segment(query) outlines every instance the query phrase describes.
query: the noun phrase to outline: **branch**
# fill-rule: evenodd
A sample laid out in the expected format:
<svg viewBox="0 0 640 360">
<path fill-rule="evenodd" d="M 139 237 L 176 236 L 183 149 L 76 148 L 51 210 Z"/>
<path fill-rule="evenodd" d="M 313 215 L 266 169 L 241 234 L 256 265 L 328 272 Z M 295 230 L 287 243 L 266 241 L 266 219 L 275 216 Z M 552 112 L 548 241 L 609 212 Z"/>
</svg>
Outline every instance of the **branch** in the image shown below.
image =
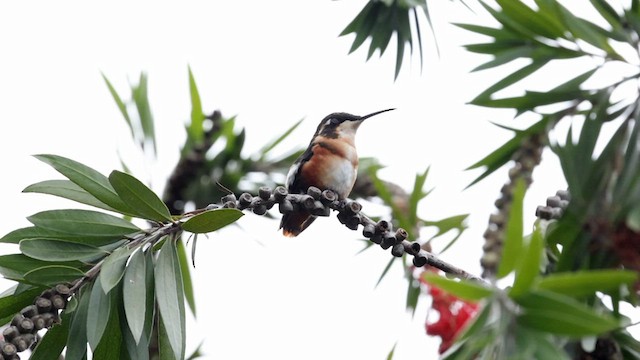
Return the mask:
<svg viewBox="0 0 640 360">
<path fill-rule="evenodd" d="M 222 205 L 212 204 L 203 209 L 196 210 L 185 215 L 192 215 L 215 208 L 236 208 L 240 210 L 249 210 L 258 215 L 263 215 L 277 203 L 281 214 L 301 211 L 308 212 L 316 216 L 329 216 L 332 209 L 338 212 L 338 220 L 350 230 L 358 230 L 359 224 L 363 226 L 362 235 L 385 250 L 391 248 L 392 256 L 401 257 L 406 254 L 413 256 L 413 264 L 417 267 L 429 265 L 462 279 L 484 282 L 481 278 L 442 260 L 430 252 L 423 250 L 419 242 L 407 240 L 408 233 L 400 227 L 394 231 L 390 222 L 385 220 L 375 221 L 362 213 L 362 205 L 351 199 L 340 200 L 332 190 L 322 190 L 311 186 L 305 194 L 289 194 L 286 188 L 278 185 L 273 191 L 269 188 L 265 187 L 260 188 L 257 197 L 245 192 L 238 198 L 231 193 L 222 198 Z"/>
</svg>

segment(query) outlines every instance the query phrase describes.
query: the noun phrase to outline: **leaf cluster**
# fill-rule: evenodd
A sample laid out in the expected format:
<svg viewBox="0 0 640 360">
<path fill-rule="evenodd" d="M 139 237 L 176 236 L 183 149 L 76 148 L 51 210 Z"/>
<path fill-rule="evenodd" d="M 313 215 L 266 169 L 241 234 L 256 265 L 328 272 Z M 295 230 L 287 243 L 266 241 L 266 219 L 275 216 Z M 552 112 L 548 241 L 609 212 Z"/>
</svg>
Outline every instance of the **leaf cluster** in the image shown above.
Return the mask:
<svg viewBox="0 0 640 360">
<path fill-rule="evenodd" d="M 53 155 L 36 155 L 38 159 L 50 165 L 64 176 L 66 180 L 48 180 L 27 187 L 24 191 L 54 195 L 119 214 L 125 218 L 99 211 L 80 209 L 48 210 L 27 217 L 33 226 L 16 230 L 0 238 L 0 242 L 18 244 L 21 253 L 0 256 L 0 274 L 19 283 L 16 287 L 0 297 L 0 325 L 8 323 L 16 312 L 33 302 L 35 296 L 48 287 L 65 282 L 72 288 L 72 296 L 62 316 L 62 324 L 48 331 L 33 353 L 35 359 L 56 357 L 66 347 L 65 359 L 82 359 L 86 357 L 88 343 L 94 357 L 113 359 L 144 359 L 149 357 L 149 346 L 153 342 L 159 341 L 162 358 L 185 358 L 185 299 L 195 315 L 195 305 L 186 252 L 179 236 L 183 230 L 199 233 L 214 231 L 237 220 L 242 214 L 233 208 L 205 212 L 195 216 L 172 217 L 167 207 L 147 186 L 131 175 L 115 170 L 107 177 L 87 166 L 67 158 Z M 126 218 L 144 219 L 152 226 L 148 229 L 142 229 Z M 152 337 L 155 322 L 161 331 Z"/>
</svg>

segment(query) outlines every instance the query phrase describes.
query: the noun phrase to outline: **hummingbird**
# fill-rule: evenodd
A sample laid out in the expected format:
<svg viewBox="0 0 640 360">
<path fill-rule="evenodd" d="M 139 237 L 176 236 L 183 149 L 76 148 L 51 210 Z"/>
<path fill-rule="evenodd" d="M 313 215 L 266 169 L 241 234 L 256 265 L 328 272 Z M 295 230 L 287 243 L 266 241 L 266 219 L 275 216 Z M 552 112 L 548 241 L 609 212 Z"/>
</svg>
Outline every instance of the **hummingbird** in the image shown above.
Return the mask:
<svg viewBox="0 0 640 360">
<path fill-rule="evenodd" d="M 363 116 L 359 116 L 341 112 L 329 114 L 321 121 L 306 150 L 301 154 L 290 168 L 287 177 L 287 188 L 289 193 L 296 194 L 304 193 L 311 185 L 322 190 L 332 190 L 338 195 L 338 199 L 342 200 L 348 197 L 355 183 L 359 161 L 355 146 L 355 133 L 363 121 L 374 116 L 395 109 L 386 109 Z M 307 228 L 317 217 L 310 213 L 303 210 L 298 212 L 284 213 L 280 225 L 284 235 L 288 237 L 295 237 Z"/>
</svg>

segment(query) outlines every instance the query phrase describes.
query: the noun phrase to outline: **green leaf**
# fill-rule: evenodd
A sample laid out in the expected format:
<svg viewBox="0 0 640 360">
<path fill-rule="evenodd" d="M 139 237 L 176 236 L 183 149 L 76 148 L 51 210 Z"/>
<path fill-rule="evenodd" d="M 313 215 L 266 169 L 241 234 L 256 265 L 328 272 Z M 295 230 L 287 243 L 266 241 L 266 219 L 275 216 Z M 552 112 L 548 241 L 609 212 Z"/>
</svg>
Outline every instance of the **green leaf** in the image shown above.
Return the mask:
<svg viewBox="0 0 640 360">
<path fill-rule="evenodd" d="M 167 327 L 164 320 L 161 317 L 159 320 L 159 332 L 158 336 L 159 350 L 159 354 L 160 360 L 180 360 L 183 358 L 176 357 L 175 351 L 171 348 L 171 341 L 168 334 Z"/>
<path fill-rule="evenodd" d="M 173 351 L 173 354 L 176 359 L 180 359 L 184 358 L 185 350 L 185 322 L 184 291 L 179 261 L 177 256 L 175 240 L 169 239 L 165 241 L 160 251 L 155 268 L 155 283 L 157 302 L 161 319 L 163 324 L 171 324 L 171 326 L 164 327 L 170 347 Z"/>
<path fill-rule="evenodd" d="M 397 347 L 397 341 L 393 346 L 388 355 L 387 356 L 386 360 L 392 360 L 394 356 L 396 345 Z"/>
<path fill-rule="evenodd" d="M 103 286 L 100 275 L 95 281 L 90 294 L 89 305 L 88 304 L 90 310 L 87 314 L 87 340 L 91 347 L 91 349 L 95 351 L 102 338 L 108 323 L 112 307 L 111 300 L 111 294 L 103 292 Z"/>
<path fill-rule="evenodd" d="M 32 258 L 45 261 L 69 261 L 78 260 L 80 261 L 102 255 L 108 255 L 105 251 L 95 246 L 77 243 L 48 239 L 36 239 L 28 239 L 20 241 L 20 249 L 22 253 Z"/>
<path fill-rule="evenodd" d="M 631 286 L 638 280 L 638 276 L 637 272 L 629 270 L 591 270 L 567 273 L 557 273 L 551 274 L 541 279 L 537 285 L 538 288 L 569 296 L 578 298 L 590 296 L 597 292 L 610 293 L 618 290 L 622 286 Z"/>
<path fill-rule="evenodd" d="M 147 300 L 146 296 L 148 283 L 146 276 L 147 272 L 145 258 L 143 251 L 141 249 L 133 254 L 124 274 L 123 293 L 124 310 L 130 331 L 136 344 L 139 344 L 143 333 L 146 315 L 146 311 L 152 311 L 152 309 L 147 309 Z"/>
<path fill-rule="evenodd" d="M 87 316 L 89 309 L 89 302 L 92 289 L 92 284 L 83 286 L 79 299 L 79 302 L 77 307 L 73 314 L 70 326 L 65 355 L 65 360 L 82 360 L 85 358 L 87 351 Z"/>
<path fill-rule="evenodd" d="M 130 222 L 111 215 L 95 211 L 85 210 L 68 209 L 66 210 L 54 210 L 44 211 L 33 215 L 27 218 L 30 222 L 39 227 L 54 231 L 65 233 L 71 233 L 76 235 L 99 236 L 122 236 L 134 233 L 141 230 Z"/>
<path fill-rule="evenodd" d="M 24 255 L 25 254 L 9 254 L 0 256 L 0 275 L 6 278 L 18 281 L 24 280 L 24 274 L 30 271 L 44 266 L 55 265 L 60 265 L 78 268 L 83 265 L 79 262 L 64 262 L 54 263 L 46 261 L 37 260 Z"/>
<path fill-rule="evenodd" d="M 395 257 L 391 257 L 388 262 L 380 276 L 375 286 L 376 287 L 379 285 L 390 269 L 391 267 L 394 263 L 396 259 Z"/>
<path fill-rule="evenodd" d="M 131 131 L 132 136 L 135 137 L 134 129 L 132 125 L 132 122 L 128 113 L 126 106 L 117 92 L 111 83 L 103 73 L 102 76 L 108 88 L 111 95 L 116 103 L 117 106 L 124 118 L 128 126 Z"/>
<path fill-rule="evenodd" d="M 539 133 L 544 131 L 552 118 L 553 117 L 544 117 L 539 121 L 523 131 L 516 131 L 514 137 L 482 159 L 469 167 L 465 170 L 469 170 L 481 167 L 486 167 L 486 170 L 472 182 L 467 187 L 467 188 L 475 184 L 489 175 L 501 167 L 509 161 L 516 150 L 520 148 L 522 141 L 533 134 Z"/>
<path fill-rule="evenodd" d="M 148 98 L 148 79 L 146 73 L 141 73 L 140 75 L 138 84 L 132 86 L 132 96 L 138 112 L 141 126 L 145 140 L 151 144 L 154 154 L 157 154 L 154 125 L 154 122 Z M 145 148 L 144 143 L 141 147 Z"/>
<path fill-rule="evenodd" d="M 29 358 L 31 360 L 59 360 L 61 354 L 65 346 L 69 332 L 71 316 L 66 316 L 63 314 L 61 323 L 55 325 L 48 329 L 42 338 L 36 343 L 36 347 Z"/>
<path fill-rule="evenodd" d="M 128 358 L 138 360 L 149 360 L 149 345 L 145 338 L 146 337 L 141 337 L 139 343 L 137 343 L 128 326 L 125 321 L 120 322 L 121 327 L 120 327 L 126 351 Z M 124 316 L 121 311 L 120 316 L 122 317 Z"/>
<path fill-rule="evenodd" d="M 126 173 L 115 170 L 109 175 L 109 181 L 122 200 L 140 216 L 145 219 L 149 220 L 153 220 L 161 222 L 166 221 L 173 221 L 167 207 L 161 199 L 150 189 L 136 178 Z"/>
<path fill-rule="evenodd" d="M 550 333 L 575 337 L 601 334 L 612 330 L 621 326 L 620 322 L 611 316 L 597 313 L 596 311 L 569 297 L 547 291 L 539 291 L 531 292 L 526 296 L 521 297 L 515 300 L 522 307 L 523 313 L 518 316 L 518 323 L 533 329 Z"/>
<path fill-rule="evenodd" d="M 204 138 L 204 134 L 203 125 L 204 115 L 201 100 L 195 79 L 190 66 L 188 67 L 189 85 L 191 104 L 191 121 L 188 129 L 189 135 L 195 142 L 201 142 Z"/>
<path fill-rule="evenodd" d="M 493 94 L 511 85 L 512 85 L 530 75 L 541 68 L 549 62 L 549 58 L 544 58 L 542 59 L 535 59 L 529 64 L 516 71 L 512 72 L 501 80 L 496 83 L 485 90 L 470 102 L 474 103 L 481 102 L 486 99 L 490 99 Z"/>
<path fill-rule="evenodd" d="M 50 265 L 38 268 L 25 273 L 24 278 L 29 282 L 51 286 L 61 283 L 68 282 L 79 279 L 85 275 L 85 273 L 79 269 L 73 267 L 61 265 Z"/>
<path fill-rule="evenodd" d="M 121 360 L 123 339 L 122 338 L 122 334 L 120 328 L 119 312 L 114 309 L 110 313 L 109 317 L 105 319 L 106 327 L 103 333 L 102 337 L 93 354 L 93 360 Z M 114 303 L 116 300 L 112 300 Z"/>
<path fill-rule="evenodd" d="M 428 195 L 431 191 L 423 191 L 430 168 L 429 166 L 422 174 L 416 174 L 413 188 L 409 196 L 408 203 L 409 201 L 409 208 L 408 212 L 409 218 L 409 222 L 415 224 L 418 220 L 418 203 Z M 415 235 L 410 233 L 411 237 L 415 237 Z"/>
<path fill-rule="evenodd" d="M 451 247 L 460 237 L 465 229 L 467 229 L 465 222 L 469 215 L 470 214 L 463 214 L 459 215 L 455 215 L 450 217 L 435 221 L 423 220 L 424 226 L 434 226 L 439 230 L 428 240 L 430 241 L 436 238 L 445 234 L 450 231 L 454 230 L 458 233 L 448 242 L 439 253 L 441 254 Z"/>
<path fill-rule="evenodd" d="M 510 208 L 509 217 L 506 224 L 504 245 L 500 262 L 497 273 L 497 279 L 503 278 L 512 272 L 515 268 L 518 261 L 522 258 L 523 252 L 523 201 L 526 190 L 526 185 L 524 179 L 518 178 L 513 189 L 512 202 Z"/>
<path fill-rule="evenodd" d="M 196 312 L 196 305 L 194 292 L 194 288 L 192 282 L 188 259 L 185 246 L 182 241 L 178 241 L 176 245 L 177 245 L 177 250 L 178 258 L 181 270 L 183 285 L 184 283 L 184 291 L 187 302 L 192 313 L 195 318 Z M 194 247 L 195 245 L 195 238 L 194 240 Z"/>
<path fill-rule="evenodd" d="M 131 210 L 119 197 L 109 182 L 106 176 L 87 166 L 73 160 L 59 156 L 42 154 L 44 155 L 35 155 L 36 158 L 50 165 L 63 175 L 103 203 L 117 210 L 121 213 L 127 215 L 131 215 Z"/>
<path fill-rule="evenodd" d="M 187 231 L 194 233 L 207 233 L 215 231 L 228 225 L 238 220 L 241 216 L 245 215 L 241 211 L 234 209 L 215 209 L 206 211 L 205 211 L 189 218 L 182 224 L 182 228 Z"/>
<path fill-rule="evenodd" d="M 512 297 L 516 297 L 521 296 L 527 292 L 532 286 L 535 280 L 538 276 L 540 272 L 540 266 L 542 258 L 542 252 L 544 248 L 544 239 L 540 227 L 536 227 L 530 239 L 523 257 L 516 266 L 515 280 L 512 288 L 510 289 L 509 294 Z"/>
<path fill-rule="evenodd" d="M 411 311 L 412 316 L 414 315 L 416 310 L 418 301 L 421 294 L 421 289 L 419 284 L 413 281 L 409 281 L 408 284 L 407 294 L 406 301 L 406 309 Z"/>
<path fill-rule="evenodd" d="M 494 293 L 494 289 L 488 287 L 488 286 L 468 281 L 461 280 L 461 281 L 452 280 L 434 273 L 426 272 L 422 276 L 426 282 L 451 294 L 463 300 L 478 301 L 487 297 Z"/>
<path fill-rule="evenodd" d="M 123 277 L 127 261 L 133 250 L 126 247 L 120 247 L 107 257 L 105 259 L 99 275 L 104 293 L 109 293 L 120 281 Z"/>
<path fill-rule="evenodd" d="M 552 39 L 560 38 L 564 35 L 565 29 L 554 19 L 543 13 L 537 12 L 527 6 L 519 0 L 496 0 L 498 4 L 502 7 L 502 14 L 505 18 L 509 18 L 512 23 L 516 23 L 534 33 L 538 35 Z"/>
<path fill-rule="evenodd" d="M 28 193 L 39 193 L 52 195 L 64 198 L 84 204 L 110 211 L 118 212 L 116 210 L 102 202 L 73 182 L 69 180 L 47 180 L 29 186 L 24 189 L 23 192 Z"/>
<path fill-rule="evenodd" d="M 260 154 L 260 161 L 262 161 L 266 158 L 267 154 L 279 144 L 283 141 L 301 124 L 304 118 L 296 122 L 281 135 L 275 139 L 263 146 L 259 152 Z"/>
<path fill-rule="evenodd" d="M 42 287 L 35 287 L 18 294 L 11 294 L 0 298 L 0 319 L 11 317 L 17 313 L 23 308 L 33 303 L 34 299 L 45 289 Z"/>
<path fill-rule="evenodd" d="M 27 239 L 35 239 L 33 238 L 60 240 L 64 241 L 80 243 L 96 246 L 102 246 L 112 244 L 118 242 L 122 238 L 119 236 L 93 236 L 85 234 L 83 235 L 78 235 L 71 233 L 64 233 L 33 226 L 15 230 L 0 238 L 0 243 L 10 243 L 17 244 L 21 241 Z"/>
</svg>

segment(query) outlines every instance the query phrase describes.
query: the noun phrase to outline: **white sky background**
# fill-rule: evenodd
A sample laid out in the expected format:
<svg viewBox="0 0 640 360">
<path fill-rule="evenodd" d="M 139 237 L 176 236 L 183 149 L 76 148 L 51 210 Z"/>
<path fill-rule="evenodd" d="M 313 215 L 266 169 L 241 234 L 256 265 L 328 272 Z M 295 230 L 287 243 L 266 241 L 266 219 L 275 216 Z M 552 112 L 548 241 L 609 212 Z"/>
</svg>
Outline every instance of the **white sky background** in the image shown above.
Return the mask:
<svg viewBox="0 0 640 360">
<path fill-rule="evenodd" d="M 178 5 L 150 2 L 112 2 L 98 6 L 75 1 L 54 4 L 46 1 L 0 3 L 0 116 L 5 128 L 0 134 L 3 175 L 0 197 L 4 202 L 0 234 L 29 225 L 25 217 L 44 209 L 78 207 L 65 200 L 43 195 L 20 193 L 26 185 L 60 176 L 48 166 L 32 158 L 31 154 L 50 153 L 73 158 L 106 174 L 120 167 L 117 150 L 139 178 L 149 181 L 158 194 L 177 160 L 184 137 L 183 125 L 190 115 L 187 64 L 193 69 L 206 113 L 218 108 L 226 115 L 238 115 L 238 125 L 247 128 L 246 152 L 251 154 L 303 116 L 306 120 L 280 151 L 307 145 L 319 120 L 330 112 L 341 111 L 362 114 L 393 107 L 398 109 L 367 121 L 358 132 L 357 143 L 360 156 L 373 156 L 388 166 L 381 174 L 409 189 L 415 174 L 432 165 L 427 187 L 437 188 L 423 203 L 419 213 L 430 220 L 470 212 L 469 230 L 443 258 L 478 275 L 483 232 L 506 175 L 504 169 L 471 189 L 461 191 L 479 172 L 462 171 L 508 139 L 510 134 L 490 124 L 489 120 L 525 128 L 526 120 L 511 121 L 510 111 L 492 111 L 464 104 L 505 73 L 468 74 L 486 58 L 465 52 L 460 45 L 479 41 L 448 22 L 487 22 L 486 17 L 471 13 L 458 2 L 430 2 L 442 56 L 437 57 L 430 32 L 423 27 L 426 61 L 421 75 L 417 55 L 406 61 L 398 80 L 394 82 L 395 46 L 391 43 L 384 57 L 365 63 L 366 49 L 347 56 L 353 37 L 337 37 L 366 1 L 299 1 L 185 2 Z M 211 359 L 279 358 L 284 359 L 383 359 L 397 340 L 396 359 L 436 359 L 439 340 L 426 337 L 423 327 L 429 301 L 422 300 L 413 322 L 404 309 L 406 286 L 399 263 L 376 290 L 374 286 L 390 255 L 376 247 L 356 256 L 362 245 L 357 234 L 339 225 L 335 218 L 318 220 L 298 238 L 286 239 L 276 230 L 279 222 L 246 215 L 240 222 L 242 228 L 221 232 L 199 241 L 194 280 L 198 305 L 198 322 L 189 324 L 188 352 L 205 338 L 204 353 Z M 129 132 L 99 74 L 102 70 L 125 98 L 129 79 L 135 83 L 141 70 L 148 72 L 150 100 L 155 119 L 159 152 L 157 161 L 147 163 L 131 143 Z M 565 186 L 553 157 L 546 153 L 546 160 L 534 176 L 535 182 L 524 203 L 529 224 L 536 206 Z M 0 253 L 14 253 L 17 248 L 3 245 Z M 0 281 L 0 290 L 10 286 L 9 282 Z"/>
</svg>

